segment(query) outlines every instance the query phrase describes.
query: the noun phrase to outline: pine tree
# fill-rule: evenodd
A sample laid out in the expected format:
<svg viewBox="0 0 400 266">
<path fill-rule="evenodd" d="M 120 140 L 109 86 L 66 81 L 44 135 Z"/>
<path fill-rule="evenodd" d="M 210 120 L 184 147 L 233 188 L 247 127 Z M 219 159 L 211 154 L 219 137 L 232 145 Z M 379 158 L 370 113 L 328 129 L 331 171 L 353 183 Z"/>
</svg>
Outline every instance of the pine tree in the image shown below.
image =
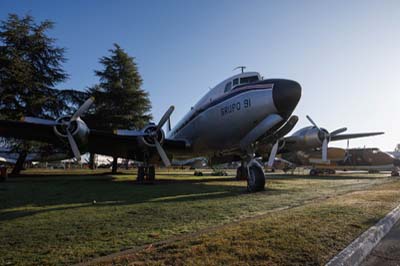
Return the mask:
<svg viewBox="0 0 400 266">
<path fill-rule="evenodd" d="M 48 20 L 36 24 L 32 16 L 28 15 L 21 18 L 15 14 L 9 14 L 7 21 L 0 21 L 0 113 L 2 119 L 18 119 L 24 116 L 32 116 L 46 118 L 54 118 L 57 112 L 57 100 L 53 89 L 56 84 L 65 80 L 68 76 L 61 67 L 63 62 L 65 62 L 64 53 L 64 49 L 55 45 L 55 40 L 47 35 L 47 31 L 53 28 L 54 23 Z M 11 141 L 11 145 L 20 152 L 20 156 L 14 169 L 13 173 L 19 173 L 26 156 L 28 148 L 32 145 L 25 141 Z"/>
<path fill-rule="evenodd" d="M 148 93 L 141 88 L 143 82 L 133 57 L 130 57 L 118 44 L 114 44 L 114 48 L 109 50 L 112 55 L 101 57 L 100 62 L 103 68 L 102 70 L 95 71 L 95 75 L 99 77 L 100 83 L 88 90 L 96 98 L 94 115 L 88 118 L 88 124 L 93 127 L 107 130 L 120 129 L 139 129 L 145 126 L 152 118 L 150 113 L 151 107 Z M 117 158 L 114 158 L 113 167 L 113 172 L 116 171 Z"/>
</svg>

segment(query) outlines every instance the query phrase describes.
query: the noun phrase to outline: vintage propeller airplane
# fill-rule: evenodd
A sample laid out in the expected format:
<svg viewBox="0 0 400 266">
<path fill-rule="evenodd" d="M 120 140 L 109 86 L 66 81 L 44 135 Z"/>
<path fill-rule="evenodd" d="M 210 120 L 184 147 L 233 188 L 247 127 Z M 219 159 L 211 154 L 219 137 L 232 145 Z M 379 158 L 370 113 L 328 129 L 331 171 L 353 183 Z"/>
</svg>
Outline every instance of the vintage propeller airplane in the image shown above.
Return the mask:
<svg viewBox="0 0 400 266">
<path fill-rule="evenodd" d="M 330 132 L 324 128 L 318 127 L 316 123 L 308 116 L 306 116 L 312 125 L 312 126 L 302 128 L 294 133 L 290 136 L 282 139 L 282 143 L 280 145 L 280 153 L 288 153 L 300 151 L 312 151 L 316 150 L 321 151 L 321 163 L 328 163 L 328 143 L 332 141 L 346 140 L 350 139 L 373 136 L 384 134 L 384 132 L 353 133 L 347 134 L 341 134 L 348 129 L 345 127 Z"/>
<path fill-rule="evenodd" d="M 181 159 L 203 156 L 213 161 L 221 163 L 241 160 L 246 170 L 244 174 L 248 176 L 247 187 L 249 191 L 258 191 L 264 189 L 265 183 L 265 177 L 262 166 L 255 160 L 255 153 L 259 144 L 267 144 L 274 143 L 292 129 L 297 121 L 297 116 L 290 116 L 301 98 L 301 86 L 295 81 L 283 79 L 263 79 L 258 72 L 243 72 L 225 80 L 206 93 L 172 130 L 165 134 L 162 128 L 169 120 L 174 107 L 170 107 L 157 124 L 152 123 L 140 130 L 116 130 L 112 132 L 90 129 L 81 118 L 95 100 L 90 98 L 71 116 L 63 116 L 54 121 L 31 117 L 26 117 L 21 121 L 0 121 L 0 136 L 40 141 L 62 145 L 68 143 L 73 154 L 79 160 L 82 153 L 88 152 L 130 159 L 143 162 L 143 166 L 138 168 L 138 180 L 142 180 L 146 177 L 152 181 L 155 177 L 154 165 L 160 163 L 160 159 L 167 166 L 171 165 L 169 157 Z M 274 158 L 276 153 L 272 151 L 270 156 Z"/>
<path fill-rule="evenodd" d="M 294 167 L 303 167 L 310 168 L 310 175 L 314 176 L 325 173 L 330 174 L 334 174 L 336 170 L 368 171 L 372 173 L 382 171 L 391 171 L 391 176 L 398 176 L 399 174 L 400 160 L 395 158 L 394 156 L 388 153 L 381 151 L 377 148 L 353 148 L 349 149 L 335 148 L 328 148 L 328 163 L 321 163 L 321 160 L 316 160 L 316 158 L 321 156 L 321 151 L 313 151 L 307 152 L 299 151 L 290 155 Z M 283 157 L 288 158 L 284 153 Z"/>
<path fill-rule="evenodd" d="M 344 127 L 330 132 L 324 128 L 318 127 L 316 123 L 308 116 L 306 116 L 312 125 L 307 127 L 302 128 L 294 133 L 290 136 L 279 139 L 272 148 L 272 150 L 276 149 L 282 159 L 288 161 L 297 166 L 307 166 L 320 164 L 321 165 L 328 165 L 333 161 L 337 162 L 343 160 L 345 156 L 345 150 L 338 148 L 328 148 L 328 144 L 332 141 L 346 140 L 357 138 L 373 136 L 384 134 L 384 132 L 353 133 L 347 134 L 341 134 L 348 129 Z M 269 156 L 268 166 L 272 168 L 274 160 Z"/>
</svg>

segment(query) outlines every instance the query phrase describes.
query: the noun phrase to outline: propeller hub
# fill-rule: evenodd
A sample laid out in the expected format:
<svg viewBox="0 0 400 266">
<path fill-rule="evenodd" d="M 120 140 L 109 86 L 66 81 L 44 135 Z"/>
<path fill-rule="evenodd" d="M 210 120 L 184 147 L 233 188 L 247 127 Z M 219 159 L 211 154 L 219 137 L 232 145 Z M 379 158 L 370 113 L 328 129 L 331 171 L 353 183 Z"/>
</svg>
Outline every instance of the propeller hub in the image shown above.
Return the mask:
<svg viewBox="0 0 400 266">
<path fill-rule="evenodd" d="M 78 127 L 78 124 L 76 120 L 75 121 L 71 121 L 71 116 L 62 116 L 56 120 L 56 124 L 54 127 L 56 134 L 62 137 L 67 137 L 67 131 L 68 131 L 72 134 L 73 134 L 77 131 Z"/>
<path fill-rule="evenodd" d="M 147 135 L 143 136 L 143 142 L 148 146 L 153 147 L 157 144 L 155 144 L 156 140 L 160 143 L 163 143 L 165 137 L 164 133 L 162 129 L 158 130 L 157 131 L 157 126 L 153 124 L 151 124 L 144 128 L 143 132 Z"/>
<path fill-rule="evenodd" d="M 321 142 L 322 143 L 326 137 L 326 140 L 327 138 L 329 142 L 330 135 L 329 132 L 325 129 L 324 128 L 320 128 L 318 132 L 318 137 Z"/>
</svg>

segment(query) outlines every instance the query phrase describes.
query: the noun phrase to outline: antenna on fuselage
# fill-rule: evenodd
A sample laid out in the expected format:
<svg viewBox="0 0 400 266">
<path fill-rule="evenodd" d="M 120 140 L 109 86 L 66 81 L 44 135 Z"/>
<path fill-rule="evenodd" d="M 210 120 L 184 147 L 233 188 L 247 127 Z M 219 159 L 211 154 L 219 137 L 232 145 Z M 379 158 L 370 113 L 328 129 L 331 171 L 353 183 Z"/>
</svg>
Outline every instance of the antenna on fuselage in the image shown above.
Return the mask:
<svg viewBox="0 0 400 266">
<path fill-rule="evenodd" d="M 247 67 L 245 66 L 239 66 L 233 69 L 234 72 L 236 69 L 241 69 L 241 73 L 243 73 L 245 68 Z"/>
</svg>

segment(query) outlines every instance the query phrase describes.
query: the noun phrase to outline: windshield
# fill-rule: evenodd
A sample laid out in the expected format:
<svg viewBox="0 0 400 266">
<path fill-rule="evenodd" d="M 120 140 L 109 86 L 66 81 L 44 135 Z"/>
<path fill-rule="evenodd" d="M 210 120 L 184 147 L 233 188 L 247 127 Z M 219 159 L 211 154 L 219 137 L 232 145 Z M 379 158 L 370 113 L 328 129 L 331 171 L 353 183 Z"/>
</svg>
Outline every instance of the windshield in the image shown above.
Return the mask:
<svg viewBox="0 0 400 266">
<path fill-rule="evenodd" d="M 246 77 L 240 78 L 240 84 L 244 84 L 251 83 L 255 82 L 259 80 L 258 76 L 248 76 L 250 77 Z"/>
</svg>

